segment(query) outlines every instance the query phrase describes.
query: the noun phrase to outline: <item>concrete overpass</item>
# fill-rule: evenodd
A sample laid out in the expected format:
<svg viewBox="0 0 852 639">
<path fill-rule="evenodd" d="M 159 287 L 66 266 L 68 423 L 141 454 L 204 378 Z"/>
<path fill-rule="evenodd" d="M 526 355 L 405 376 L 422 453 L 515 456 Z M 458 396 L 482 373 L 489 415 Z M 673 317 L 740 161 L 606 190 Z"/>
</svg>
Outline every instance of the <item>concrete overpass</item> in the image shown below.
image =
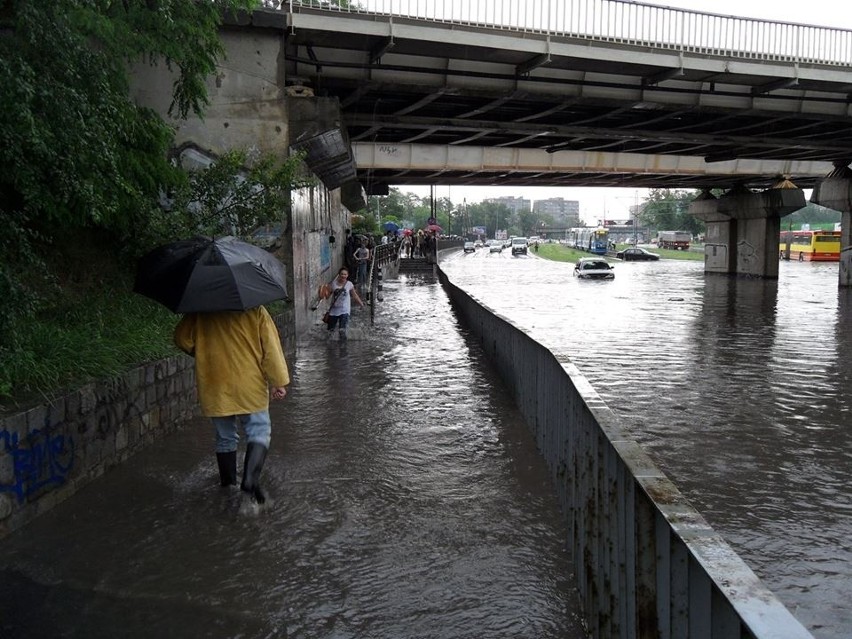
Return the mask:
<svg viewBox="0 0 852 639">
<path fill-rule="evenodd" d="M 447 8 L 446 3 L 368 2 L 355 8 L 338 8 L 319 2 L 286 2 L 279 9 L 234 21 L 247 28 L 276 28 L 284 33 L 283 61 L 291 93 L 332 98 L 339 103 L 341 125 L 353 147 L 357 179 L 369 193 L 384 193 L 391 184 L 442 184 L 723 188 L 732 194 L 721 204 L 706 193 L 692 211 L 708 224 L 708 272 L 777 277 L 779 218 L 805 205 L 803 192 L 791 187 L 767 197 L 755 192 L 775 186 L 817 188 L 814 201 L 843 211 L 844 246 L 850 246 L 850 188 L 846 170 L 852 151 L 852 31 L 754 20 L 616 1 L 579 1 L 561 10 L 546 0 L 497 0 L 464 8 Z M 844 252 L 839 283 L 852 285 L 852 253 Z"/>
<path fill-rule="evenodd" d="M 578 2 L 586 13 L 598 8 L 604 15 L 575 19 L 554 14 L 523 20 L 512 12 L 518 1 L 496 0 L 493 15 L 463 16 L 441 13 L 440 3 L 396 2 L 392 13 L 380 11 L 382 3 L 374 10 L 319 8 L 320 2 L 286 3 L 282 12 L 266 14 L 263 24 L 285 30 L 285 66 L 290 83 L 316 95 L 337 98 L 349 140 L 400 149 L 410 144 L 464 148 L 538 150 L 548 154 L 569 153 L 568 160 L 536 161 L 507 170 L 480 165 L 474 175 L 455 165 L 390 167 L 383 163 L 358 162 L 358 176 L 369 192 L 397 183 L 552 185 L 555 179 L 570 185 L 709 187 L 742 182 L 753 188 L 768 187 L 781 171 L 806 188 L 831 171 L 831 162 L 849 157 L 852 144 L 849 122 L 852 73 L 847 66 L 851 32 L 727 17 L 620 2 Z M 846 50 L 800 45 L 817 39 L 842 40 Z M 551 2 L 526 2 L 546 14 Z M 641 165 L 621 157 L 650 156 Z M 676 168 L 690 164 L 689 174 Z"/>
<path fill-rule="evenodd" d="M 367 194 L 384 192 L 391 184 L 446 184 L 722 188 L 730 193 L 719 201 L 706 194 L 693 208 L 706 222 L 714 259 L 705 261 L 708 272 L 776 277 L 779 217 L 805 204 L 801 188 L 776 189 L 770 197 L 762 192 L 772 186 L 815 187 L 815 201 L 843 211 L 843 247 L 850 247 L 851 180 L 846 176 L 852 142 L 852 31 L 727 17 L 612 0 L 490 0 L 465 3 L 369 0 L 347 9 L 309 0 L 280 3 L 267 0 L 265 10 L 227 17 L 221 33 L 228 54 L 209 83 L 210 105 L 203 120 L 176 122 L 178 155 L 213 156 L 231 147 L 251 147 L 283 154 L 299 148 L 326 191 L 294 200 L 293 226 L 284 239 L 292 271 L 309 282 L 298 303 L 296 330 L 309 322 L 312 287 L 331 266 L 326 256 L 332 237 L 342 237 L 349 213 L 363 206 Z M 134 97 L 165 114 L 172 80 L 165 68 L 141 66 L 134 68 Z M 841 265 L 840 283 L 852 285 L 852 251 L 846 250 Z"/>
</svg>

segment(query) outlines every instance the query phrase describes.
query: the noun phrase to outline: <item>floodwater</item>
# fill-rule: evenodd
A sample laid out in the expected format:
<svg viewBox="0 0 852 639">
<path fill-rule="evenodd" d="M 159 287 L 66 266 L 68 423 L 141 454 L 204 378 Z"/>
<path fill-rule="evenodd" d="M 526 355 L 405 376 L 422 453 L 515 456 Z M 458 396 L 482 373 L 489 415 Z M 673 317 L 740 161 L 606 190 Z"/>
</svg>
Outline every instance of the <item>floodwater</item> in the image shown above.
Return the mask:
<svg viewBox="0 0 852 639">
<path fill-rule="evenodd" d="M 852 355 L 852 291 L 838 289 L 838 264 L 781 262 L 778 281 L 745 280 L 703 274 L 703 262 L 674 261 L 616 263 L 613 281 L 580 281 L 572 276 L 572 264 L 483 252 L 450 255 L 441 265 L 451 280 L 487 306 L 505 316 L 561 356 L 569 356 L 628 429 L 697 508 L 816 638 L 852 638 Z"/>
<path fill-rule="evenodd" d="M 0 559 L 0 638 L 158 638 L 463 639 L 579 639 L 583 638 L 564 522 L 535 444 L 503 387 L 472 340 L 459 327 L 445 294 L 434 279 L 403 278 L 386 284 L 375 327 L 367 330 L 367 312 L 356 313 L 348 342 L 329 341 L 321 323 L 300 347 L 287 400 L 273 405 L 273 437 L 263 481 L 276 502 L 256 515 L 241 506 L 239 491 L 219 488 L 210 428 L 204 419 L 133 457 L 20 531 L 2 540 Z"/>
</svg>

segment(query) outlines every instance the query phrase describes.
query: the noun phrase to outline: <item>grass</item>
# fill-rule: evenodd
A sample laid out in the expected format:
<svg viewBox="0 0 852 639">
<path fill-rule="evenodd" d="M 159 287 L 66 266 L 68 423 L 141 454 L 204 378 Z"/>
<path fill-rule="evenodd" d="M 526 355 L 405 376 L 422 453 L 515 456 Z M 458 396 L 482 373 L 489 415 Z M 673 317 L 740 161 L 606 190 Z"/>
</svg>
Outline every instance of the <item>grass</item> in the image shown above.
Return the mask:
<svg viewBox="0 0 852 639">
<path fill-rule="evenodd" d="M 42 314 L 18 329 L 15 347 L 3 353 L 3 365 L 0 371 L 0 399 L 5 407 L 25 402 L 35 397 L 46 396 L 58 390 L 121 373 L 136 365 L 177 353 L 172 343 L 172 332 L 178 317 L 159 305 L 132 292 L 128 287 L 99 289 L 58 305 L 54 311 Z"/>
<path fill-rule="evenodd" d="M 589 253 L 564 246 L 564 245 L 553 243 L 544 243 L 539 245 L 538 252 L 531 248 L 530 251 L 534 254 L 545 259 L 556 261 L 569 262 L 577 262 L 580 257 L 589 257 Z M 651 249 L 652 252 L 659 254 L 662 259 L 674 259 L 700 261 L 704 260 L 704 252 L 671 250 L 665 249 Z M 617 245 L 617 251 L 629 246 L 628 244 Z M 613 258 L 613 255 L 608 255 L 607 258 Z"/>
<path fill-rule="evenodd" d="M 89 382 L 115 376 L 142 364 L 179 353 L 172 341 L 173 330 L 180 317 L 157 303 L 132 291 L 136 263 L 120 253 L 111 238 L 91 229 L 63 235 L 63 241 L 45 246 L 42 270 L 51 276 L 42 282 L 36 297 L 42 308 L 35 316 L 12 320 L 8 335 L 0 335 L 0 411 L 28 405 Z M 283 301 L 266 306 L 274 314 L 284 309 Z"/>
<path fill-rule="evenodd" d="M 541 243 L 537 252 L 533 247 L 528 249 L 531 253 L 545 259 L 564 262 L 576 262 L 582 257 L 588 257 L 589 254 L 560 244 L 552 243 Z"/>
<path fill-rule="evenodd" d="M 659 254 L 662 259 L 674 259 L 694 261 L 704 261 L 704 253 L 702 252 L 688 250 L 688 251 L 652 248 L 654 249 L 648 249 L 653 252 Z"/>
</svg>

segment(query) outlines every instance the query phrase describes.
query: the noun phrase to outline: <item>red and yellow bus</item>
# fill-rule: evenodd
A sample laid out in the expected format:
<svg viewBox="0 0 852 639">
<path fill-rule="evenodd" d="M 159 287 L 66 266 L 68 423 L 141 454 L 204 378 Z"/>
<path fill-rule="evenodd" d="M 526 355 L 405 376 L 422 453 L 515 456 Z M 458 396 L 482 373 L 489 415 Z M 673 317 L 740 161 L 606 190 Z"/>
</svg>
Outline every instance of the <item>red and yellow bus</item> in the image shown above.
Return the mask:
<svg viewBox="0 0 852 639">
<path fill-rule="evenodd" d="M 780 258 L 802 261 L 840 261 L 840 231 L 824 230 L 792 230 L 780 232 Z M 789 258 L 787 252 L 789 247 Z"/>
</svg>

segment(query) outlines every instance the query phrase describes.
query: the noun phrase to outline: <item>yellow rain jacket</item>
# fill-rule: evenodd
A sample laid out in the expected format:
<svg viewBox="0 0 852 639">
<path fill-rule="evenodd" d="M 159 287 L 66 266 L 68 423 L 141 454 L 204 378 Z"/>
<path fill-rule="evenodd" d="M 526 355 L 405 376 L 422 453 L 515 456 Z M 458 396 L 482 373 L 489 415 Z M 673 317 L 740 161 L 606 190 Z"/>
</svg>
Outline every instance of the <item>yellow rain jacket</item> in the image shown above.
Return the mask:
<svg viewBox="0 0 852 639">
<path fill-rule="evenodd" d="M 175 329 L 174 341 L 178 348 L 195 357 L 196 385 L 203 415 L 213 417 L 252 413 L 269 409 L 269 386 L 280 387 L 291 383 L 277 328 L 267 310 L 261 306 L 245 311 L 185 314 Z"/>
</svg>

